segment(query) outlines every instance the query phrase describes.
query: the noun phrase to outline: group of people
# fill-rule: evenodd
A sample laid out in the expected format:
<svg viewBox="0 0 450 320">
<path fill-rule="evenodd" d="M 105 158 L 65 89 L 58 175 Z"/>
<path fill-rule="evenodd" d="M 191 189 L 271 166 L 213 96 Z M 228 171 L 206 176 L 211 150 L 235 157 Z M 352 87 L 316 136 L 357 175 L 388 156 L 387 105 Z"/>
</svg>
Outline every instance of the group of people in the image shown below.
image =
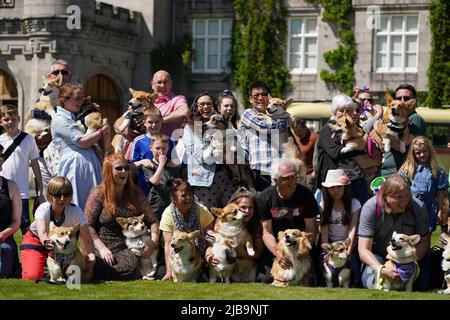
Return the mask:
<svg viewBox="0 0 450 320">
<path fill-rule="evenodd" d="M 48 236 L 50 221 L 57 226 L 71 226 L 79 221 L 81 242 L 97 279 L 126 280 L 139 279 L 139 257 L 127 248 L 122 229 L 115 219 L 144 215 L 144 221 L 151 233 L 150 240 L 144 244 L 141 255 L 148 256 L 161 247 L 157 279 L 173 280 L 169 262 L 170 243 L 174 230 L 189 232 L 200 230 L 201 235 L 195 243 L 203 258 L 205 268 L 218 262 L 204 238 L 208 229 L 214 229 L 215 218 L 208 209 L 235 203 L 245 215 L 244 223 L 253 238 L 255 254 L 250 257 L 244 247 L 236 247 L 237 259 L 251 259 L 258 263 L 258 272 L 255 281 L 270 281 L 270 269 L 275 258 L 283 269 L 291 264 L 276 247 L 278 231 L 295 228 L 313 234 L 312 255 L 315 268 L 313 284 L 320 285 L 321 244 L 349 239 L 349 252 L 354 287 L 373 288 L 376 273 L 380 268 L 383 277 L 399 282 L 399 274 L 393 269 L 381 268 L 392 233 L 420 234 L 421 239 L 416 248 L 422 274 L 416 282 L 416 289 L 427 290 L 429 277 L 428 270 L 431 234 L 439 224 L 448 229 L 448 176 L 436 161 L 432 145 L 425 135 L 425 123 L 414 110 L 410 116 L 409 151 L 404 155 L 393 141 L 391 152 L 384 154 L 383 164 L 369 171 L 361 168 L 355 158 L 367 151 L 341 152 L 345 145 L 340 132 L 332 131 L 332 126 L 345 114 L 350 114 L 367 135 L 382 117 L 383 107 L 374 104 L 367 87 L 357 88 L 353 97 L 338 95 L 332 99 L 329 123 L 317 133 L 307 128 L 304 119 L 291 119 L 288 113 L 272 118 L 266 114 L 271 92 L 266 83 L 259 81 L 250 86 L 248 96 L 251 106 L 239 117 L 237 110 L 237 101 L 230 90 L 224 90 L 216 97 L 206 92 L 198 95 L 189 107 L 185 97 L 173 94 L 172 81 L 168 72 L 161 70 L 154 74 L 151 85 L 156 97 L 153 108 L 144 111 L 140 127 L 119 132 L 115 123 L 116 132 L 125 136 L 128 142 L 121 151 L 102 156 L 93 148 L 97 144 L 103 145 L 111 130 L 108 125 L 88 135 L 76 125 L 85 103 L 82 86 L 72 83 L 67 63 L 59 59 L 53 64 L 49 77 L 64 76 L 59 95 L 59 103 L 51 120 L 51 156 L 45 145 L 35 143 L 43 136 L 23 134 L 19 127 L 20 118 L 16 106 L 6 105 L 0 107 L 1 124 L 5 132 L 0 137 L 0 276 L 13 276 L 19 266 L 18 251 L 13 236 L 20 226 L 23 236 L 20 248 L 22 278 L 28 280 L 44 278 L 45 260 L 54 245 Z M 231 135 L 236 159 L 240 159 L 252 180 L 247 188 L 236 184 L 225 160 L 228 148 L 211 149 L 211 140 L 204 135 L 206 126 L 215 114 L 220 114 L 227 124 L 227 135 Z M 303 156 L 307 179 L 302 180 L 299 166 L 291 159 L 282 157 L 282 146 L 290 135 Z M 34 213 L 34 222 L 30 223 L 28 187 L 28 167 L 30 162 L 36 179 L 38 204 Z M 400 85 L 395 92 L 395 99 L 405 101 L 416 98 L 415 88 L 410 85 Z M 366 178 L 381 176 L 387 178 L 378 193 L 373 193 Z M 57 159 L 56 173 L 42 174 L 51 164 L 47 159 Z"/>
</svg>

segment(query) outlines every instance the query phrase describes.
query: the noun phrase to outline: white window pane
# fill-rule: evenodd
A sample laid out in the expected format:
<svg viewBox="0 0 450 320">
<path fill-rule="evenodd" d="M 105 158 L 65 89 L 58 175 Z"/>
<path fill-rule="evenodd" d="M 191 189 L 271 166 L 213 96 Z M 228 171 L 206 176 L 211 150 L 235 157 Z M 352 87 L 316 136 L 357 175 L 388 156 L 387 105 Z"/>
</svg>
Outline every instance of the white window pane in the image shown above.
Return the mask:
<svg viewBox="0 0 450 320">
<path fill-rule="evenodd" d="M 223 20 L 222 23 L 222 35 L 226 35 L 230 36 L 231 34 L 232 25 L 232 21 L 230 20 Z"/>
<path fill-rule="evenodd" d="M 305 64 L 305 68 L 314 69 L 316 68 L 317 60 L 315 55 L 308 55 L 306 58 Z"/>
<path fill-rule="evenodd" d="M 417 66 L 417 55 L 415 54 L 408 54 L 407 56 L 406 63 L 406 67 L 411 68 L 416 68 Z"/>
<path fill-rule="evenodd" d="M 227 54 L 222 54 L 221 57 L 221 69 L 229 69 L 228 64 L 230 60 L 231 55 L 229 53 Z"/>
<path fill-rule="evenodd" d="M 402 31 L 403 29 L 402 25 L 403 23 L 403 17 L 395 16 L 391 18 L 391 31 Z"/>
<path fill-rule="evenodd" d="M 228 64 L 230 57 L 231 41 L 229 40 L 222 40 L 221 51 L 221 67 L 222 69 L 226 69 L 228 67 L 227 63 Z"/>
<path fill-rule="evenodd" d="M 208 69 L 217 69 L 218 67 L 218 40 L 214 39 L 208 41 Z"/>
<path fill-rule="evenodd" d="M 300 68 L 300 62 L 301 56 L 298 54 L 290 54 L 290 68 L 292 69 L 296 68 Z"/>
<path fill-rule="evenodd" d="M 302 32 L 302 20 L 296 19 L 295 20 L 291 20 L 291 34 L 301 34 Z"/>
<path fill-rule="evenodd" d="M 315 56 L 316 50 L 317 38 L 306 38 L 305 41 L 305 53 L 312 54 L 314 54 Z"/>
<path fill-rule="evenodd" d="M 401 68 L 401 54 L 394 54 L 394 52 L 391 56 L 391 68 Z"/>
<path fill-rule="evenodd" d="M 387 66 L 387 58 L 386 54 L 383 54 L 377 53 L 376 60 L 376 67 L 379 68 L 386 68 Z"/>
<path fill-rule="evenodd" d="M 388 21 L 388 17 L 386 16 L 382 16 L 380 20 L 380 31 L 387 31 Z"/>
<path fill-rule="evenodd" d="M 406 30 L 409 31 L 417 31 L 418 27 L 418 16 L 409 16 L 407 17 Z"/>
<path fill-rule="evenodd" d="M 217 55 L 218 53 L 218 40 L 216 39 L 210 39 L 208 42 L 208 55 L 213 54 L 213 55 Z"/>
<path fill-rule="evenodd" d="M 376 41 L 377 45 L 376 51 L 379 52 L 386 52 L 387 50 L 387 36 L 378 36 Z"/>
<path fill-rule="evenodd" d="M 199 20 L 195 21 L 194 31 L 194 35 L 199 36 L 201 36 L 205 34 L 205 21 L 197 21 Z"/>
<path fill-rule="evenodd" d="M 228 54 L 229 50 L 230 52 L 231 45 L 231 41 L 228 39 L 223 39 L 221 45 L 221 54 Z"/>
<path fill-rule="evenodd" d="M 402 50 L 402 36 L 392 36 L 391 39 L 391 51 L 394 52 L 401 52 Z"/>
<path fill-rule="evenodd" d="M 205 68 L 204 63 L 204 57 L 205 59 L 204 52 L 204 40 L 195 40 L 194 45 L 194 50 L 195 54 L 194 61 L 194 69 L 203 69 Z"/>
<path fill-rule="evenodd" d="M 218 20 L 210 20 L 208 26 L 208 35 L 218 35 L 219 28 L 219 24 Z"/>
<path fill-rule="evenodd" d="M 316 33 L 317 24 L 317 20 L 315 19 L 307 19 L 306 22 L 306 33 Z"/>
<path fill-rule="evenodd" d="M 291 39 L 291 43 L 290 50 L 291 53 L 300 53 L 301 51 L 301 39 Z"/>
<path fill-rule="evenodd" d="M 417 36 L 407 36 L 406 39 L 406 51 L 409 52 L 417 52 Z"/>
</svg>

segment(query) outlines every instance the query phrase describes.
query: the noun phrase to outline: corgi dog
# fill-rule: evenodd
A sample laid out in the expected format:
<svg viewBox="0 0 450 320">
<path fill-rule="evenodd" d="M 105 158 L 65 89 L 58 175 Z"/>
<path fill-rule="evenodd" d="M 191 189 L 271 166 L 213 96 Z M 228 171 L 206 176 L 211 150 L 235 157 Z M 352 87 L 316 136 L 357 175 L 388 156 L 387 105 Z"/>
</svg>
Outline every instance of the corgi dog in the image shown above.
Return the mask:
<svg viewBox="0 0 450 320">
<path fill-rule="evenodd" d="M 49 78 L 45 76 L 42 76 L 43 86 L 39 89 L 40 95 L 38 101 L 32 105 L 30 109 L 35 109 L 35 108 L 43 110 L 51 116 L 55 115 L 56 108 L 59 104 L 59 93 L 63 78 L 61 72 L 57 77 L 53 78 Z"/>
<path fill-rule="evenodd" d="M 355 150 L 364 150 L 366 145 L 366 141 L 364 138 L 364 133 L 362 128 L 358 126 L 358 125 L 354 118 L 350 115 L 349 115 L 345 109 L 343 116 L 338 119 L 335 124 L 330 126 L 334 132 L 341 132 L 342 134 L 341 138 L 345 145 L 345 147 L 340 152 L 345 153 Z"/>
<path fill-rule="evenodd" d="M 56 227 L 52 220 L 49 225 L 49 231 L 48 236 L 54 245 L 46 261 L 50 276 L 50 282 L 59 283 L 65 283 L 68 275 L 66 271 L 70 272 L 73 266 L 77 266 L 81 272 L 81 282 L 83 283 L 90 282 L 93 277 L 93 265 L 88 262 L 87 256 L 81 253 L 77 245 L 77 233 L 80 227 L 80 222 L 71 227 Z"/>
<path fill-rule="evenodd" d="M 296 164 L 299 169 L 299 183 L 303 183 L 302 184 L 306 183 L 306 166 L 303 160 L 303 157 L 298 146 L 294 141 L 293 137 L 289 137 L 287 141 L 287 142 L 282 144 L 282 158 L 285 159 L 289 160 L 293 163 Z"/>
<path fill-rule="evenodd" d="M 288 269 L 283 269 L 279 264 L 277 259 L 274 259 L 271 271 L 272 276 L 274 279 L 271 285 L 282 287 L 290 285 L 309 285 L 310 279 L 312 275 L 312 266 L 310 254 L 311 246 L 310 242 L 307 238 L 311 238 L 314 234 L 302 232 L 298 229 L 286 229 L 288 230 L 278 232 L 278 238 L 277 249 L 281 251 L 285 259 L 293 265 Z"/>
<path fill-rule="evenodd" d="M 374 127 L 374 129 L 370 132 L 370 136 L 376 140 L 379 145 L 383 144 L 385 153 L 386 152 L 390 151 L 391 145 L 390 137 L 394 137 L 395 139 L 399 140 L 400 144 L 399 150 L 402 154 L 406 152 L 406 145 L 409 134 L 408 118 L 413 109 L 416 104 L 416 99 L 407 100 L 407 102 L 403 101 L 395 100 L 388 92 L 385 97 L 389 109 L 383 114 L 383 123 L 377 122 Z"/>
<path fill-rule="evenodd" d="M 126 238 L 125 243 L 128 249 L 131 249 L 132 253 L 139 257 L 140 257 L 140 272 L 143 280 L 155 280 L 154 276 L 156 272 L 157 262 L 157 256 L 158 252 L 157 247 L 155 247 L 150 257 L 142 257 L 142 251 L 145 244 L 151 239 L 150 232 L 144 222 L 144 215 L 136 217 L 128 217 L 130 218 L 117 217 L 116 221 L 122 228 L 122 233 Z"/>
<path fill-rule="evenodd" d="M 245 227 L 244 222 L 245 215 L 234 202 L 223 208 L 210 208 L 211 212 L 217 217 L 215 224 L 214 231 L 233 243 L 235 248 L 237 246 L 242 246 L 246 249 L 247 253 L 251 257 L 255 255 L 253 241 L 252 237 Z M 232 276 L 233 282 L 251 282 L 255 280 L 256 276 L 256 263 L 254 260 L 243 258 L 237 258 L 235 267 Z"/>
<path fill-rule="evenodd" d="M 219 265 L 210 265 L 209 274 L 210 272 L 210 282 L 213 283 L 217 282 L 217 279 L 222 279 L 229 284 L 236 262 L 236 254 L 234 241 L 223 236 L 219 233 L 211 230 L 208 230 L 206 237 L 207 242 L 212 245 L 212 253 L 215 259 L 219 261 Z"/>
<path fill-rule="evenodd" d="M 123 152 L 123 149 L 127 143 L 127 141 L 123 135 L 122 135 L 129 126 L 132 130 L 140 131 L 139 123 L 143 120 L 143 113 L 145 109 L 152 108 L 157 108 L 154 106 L 154 102 L 157 97 L 157 94 L 144 91 L 139 91 L 129 88 L 129 92 L 131 93 L 132 97 L 129 101 L 128 105 L 129 107 L 129 112 L 121 116 L 117 121 L 118 125 L 117 129 L 119 134 L 117 134 L 113 137 L 112 144 L 114 151 L 118 153 Z"/>
<path fill-rule="evenodd" d="M 441 265 L 444 272 L 444 280 L 448 288 L 438 291 L 438 293 L 448 295 L 450 294 L 450 237 L 447 233 L 442 233 L 441 236 L 440 241 L 444 246 L 444 250 L 442 254 L 443 259 Z"/>
<path fill-rule="evenodd" d="M 289 106 L 293 101 L 293 99 L 283 100 L 284 99 L 269 96 L 269 105 L 268 105 L 266 110 L 266 114 L 273 119 L 281 118 L 282 117 L 287 115 L 287 111 L 286 111 Z"/>
<path fill-rule="evenodd" d="M 350 283 L 350 276 L 351 274 L 350 269 L 348 266 L 348 258 L 349 260 L 348 248 L 350 244 L 350 238 L 345 241 L 336 241 L 330 244 L 328 243 L 323 243 L 321 246 L 325 253 L 325 256 L 323 262 L 323 274 L 326 281 L 326 285 L 330 288 L 335 287 L 339 287 L 348 288 Z"/>
<path fill-rule="evenodd" d="M 415 247 L 420 240 L 420 235 L 415 235 L 409 236 L 404 234 L 398 233 L 394 231 L 390 244 L 387 248 L 388 253 L 386 257 L 388 260 L 384 265 L 384 267 L 394 268 L 400 276 L 401 283 L 392 283 L 387 279 L 381 276 L 381 268 L 377 271 L 375 288 L 386 291 L 395 290 L 403 290 L 411 292 L 413 287 L 413 283 L 418 276 L 420 271 L 417 261 L 416 251 Z"/>
<path fill-rule="evenodd" d="M 169 263 L 171 264 L 172 270 L 172 276 L 175 282 L 197 282 L 197 279 L 201 271 L 201 266 L 202 260 L 198 249 L 194 242 L 195 239 L 201 235 L 199 230 L 189 233 L 174 230 L 170 244 L 171 250 Z"/>
</svg>

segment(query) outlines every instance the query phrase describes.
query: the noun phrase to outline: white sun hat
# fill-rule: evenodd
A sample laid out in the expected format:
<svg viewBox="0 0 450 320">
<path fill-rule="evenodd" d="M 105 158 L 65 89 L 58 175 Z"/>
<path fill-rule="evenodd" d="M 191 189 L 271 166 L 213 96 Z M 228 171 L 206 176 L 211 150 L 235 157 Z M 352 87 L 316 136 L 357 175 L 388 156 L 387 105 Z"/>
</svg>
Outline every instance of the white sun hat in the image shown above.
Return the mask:
<svg viewBox="0 0 450 320">
<path fill-rule="evenodd" d="M 326 187 L 343 186 L 348 185 L 351 183 L 349 178 L 343 169 L 336 169 L 334 170 L 329 170 L 327 173 L 326 179 L 323 183 L 322 181 L 322 186 Z"/>
</svg>

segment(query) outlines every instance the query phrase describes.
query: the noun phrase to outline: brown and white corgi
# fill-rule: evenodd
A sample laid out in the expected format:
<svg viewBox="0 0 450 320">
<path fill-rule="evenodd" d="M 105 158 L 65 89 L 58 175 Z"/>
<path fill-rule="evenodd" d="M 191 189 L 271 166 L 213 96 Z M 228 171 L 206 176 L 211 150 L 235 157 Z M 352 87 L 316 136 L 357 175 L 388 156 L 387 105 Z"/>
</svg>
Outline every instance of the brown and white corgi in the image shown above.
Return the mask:
<svg viewBox="0 0 450 320">
<path fill-rule="evenodd" d="M 230 283 L 230 279 L 232 275 L 234 268 L 236 264 L 236 254 L 235 247 L 236 245 L 233 240 L 226 238 L 219 233 L 211 230 L 208 230 L 206 237 L 207 242 L 209 242 L 212 246 L 212 252 L 214 259 L 218 260 L 220 264 L 214 265 L 210 265 L 209 271 L 210 275 L 210 282 L 213 283 L 217 282 L 218 279 L 223 279 L 226 283 Z"/>
<path fill-rule="evenodd" d="M 330 288 L 335 287 L 341 287 L 348 288 L 349 286 L 351 273 L 348 264 L 348 260 L 349 256 L 348 252 L 348 248 L 350 244 L 350 238 L 345 241 L 336 241 L 330 244 L 328 243 L 323 243 L 321 246 L 326 253 L 323 262 L 323 274 L 326 281 L 326 285 Z"/>
<path fill-rule="evenodd" d="M 201 270 L 201 258 L 200 253 L 195 244 L 194 241 L 200 234 L 199 230 L 189 233 L 174 230 L 170 245 L 171 247 L 170 262 L 172 269 L 172 276 L 175 282 L 196 282 Z"/>
</svg>

